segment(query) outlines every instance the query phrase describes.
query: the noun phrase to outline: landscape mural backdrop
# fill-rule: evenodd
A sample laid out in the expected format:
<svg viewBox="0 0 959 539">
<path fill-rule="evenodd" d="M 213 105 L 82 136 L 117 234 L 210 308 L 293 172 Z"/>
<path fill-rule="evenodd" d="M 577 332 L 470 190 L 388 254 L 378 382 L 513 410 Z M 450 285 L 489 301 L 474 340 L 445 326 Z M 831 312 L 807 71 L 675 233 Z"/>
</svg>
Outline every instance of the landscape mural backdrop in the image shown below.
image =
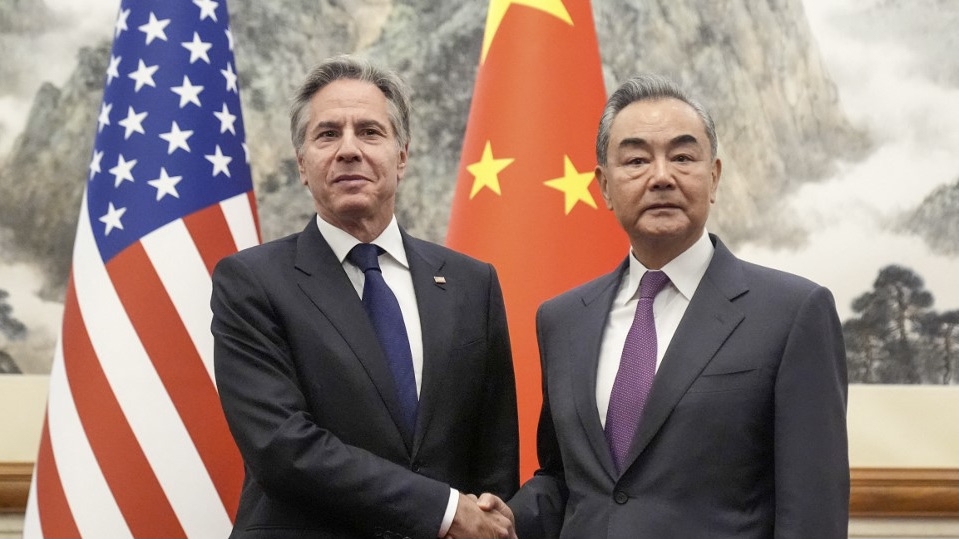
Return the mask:
<svg viewBox="0 0 959 539">
<path fill-rule="evenodd" d="M 715 116 L 724 166 L 718 201 L 708 226 L 742 258 L 807 276 L 833 290 L 845 331 L 852 383 L 959 384 L 959 55 L 959 3 L 949 0 L 593 0 L 607 92 L 635 72 L 668 73 L 700 97 Z M 398 219 L 412 234 L 440 242 L 444 240 L 485 22 L 487 1 L 383 0 L 273 0 L 229 0 L 246 131 L 264 241 L 301 230 L 313 211 L 309 196 L 299 184 L 288 134 L 287 97 L 311 65 L 330 55 L 347 52 L 365 55 L 398 71 L 415 90 L 410 166 L 399 195 Z M 57 339 L 81 195 L 87 176 L 118 0 L 11 0 L 0 6 L 0 373 L 48 373 Z"/>
</svg>

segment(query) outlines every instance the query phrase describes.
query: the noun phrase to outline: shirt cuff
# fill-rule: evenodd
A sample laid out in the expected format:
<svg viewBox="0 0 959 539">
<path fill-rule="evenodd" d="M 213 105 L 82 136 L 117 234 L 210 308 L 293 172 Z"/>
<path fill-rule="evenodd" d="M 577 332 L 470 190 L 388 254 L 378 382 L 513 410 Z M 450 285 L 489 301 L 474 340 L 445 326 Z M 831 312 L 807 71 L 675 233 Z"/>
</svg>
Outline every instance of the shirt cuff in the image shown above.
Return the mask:
<svg viewBox="0 0 959 539">
<path fill-rule="evenodd" d="M 446 511 L 437 537 L 442 538 L 446 537 L 452 524 L 458 506 L 459 492 L 451 487 L 450 491 L 450 495 Z"/>
</svg>

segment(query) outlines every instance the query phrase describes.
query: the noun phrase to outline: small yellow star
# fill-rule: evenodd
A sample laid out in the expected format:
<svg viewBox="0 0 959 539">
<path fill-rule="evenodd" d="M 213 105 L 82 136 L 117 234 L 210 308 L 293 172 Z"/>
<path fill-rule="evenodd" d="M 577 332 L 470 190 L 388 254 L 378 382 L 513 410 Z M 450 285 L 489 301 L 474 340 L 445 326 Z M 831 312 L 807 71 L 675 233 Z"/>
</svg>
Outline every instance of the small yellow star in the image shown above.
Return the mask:
<svg viewBox="0 0 959 539">
<path fill-rule="evenodd" d="M 568 156 L 564 156 L 564 176 L 544 182 L 547 186 L 563 192 L 565 196 L 565 215 L 569 214 L 577 202 L 583 202 L 596 210 L 597 206 L 589 190 L 589 186 L 596 175 L 591 171 L 583 173 L 578 172 Z"/>
<path fill-rule="evenodd" d="M 513 162 L 514 158 L 506 158 L 494 159 L 491 148 L 491 143 L 488 139 L 485 146 L 481 160 L 466 167 L 469 172 L 474 175 L 474 180 L 469 198 L 471 199 L 484 187 L 488 188 L 498 195 L 501 195 L 498 174 Z"/>
<path fill-rule="evenodd" d="M 561 0 L 491 0 L 489 5 L 480 64 L 484 63 L 490 46 L 509 7 L 514 4 L 522 5 L 545 12 L 562 20 L 568 24 L 573 25 L 570 15 Z"/>
</svg>

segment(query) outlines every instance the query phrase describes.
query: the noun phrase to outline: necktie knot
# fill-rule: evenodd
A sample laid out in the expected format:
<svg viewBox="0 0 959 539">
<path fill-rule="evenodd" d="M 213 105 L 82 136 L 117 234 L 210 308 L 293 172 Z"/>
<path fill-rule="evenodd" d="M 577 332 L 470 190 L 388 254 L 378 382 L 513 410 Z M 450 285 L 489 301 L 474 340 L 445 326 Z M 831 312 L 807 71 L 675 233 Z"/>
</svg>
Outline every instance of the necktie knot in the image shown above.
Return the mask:
<svg viewBox="0 0 959 539">
<path fill-rule="evenodd" d="M 669 277 L 662 271 L 651 271 L 646 272 L 641 279 L 640 284 L 640 298 L 651 299 L 655 297 L 670 281 Z"/>
<path fill-rule="evenodd" d="M 378 259 L 379 254 L 383 252 L 381 248 L 374 244 L 370 243 L 359 243 L 351 249 L 346 258 L 365 273 L 369 270 L 380 270 Z"/>
</svg>

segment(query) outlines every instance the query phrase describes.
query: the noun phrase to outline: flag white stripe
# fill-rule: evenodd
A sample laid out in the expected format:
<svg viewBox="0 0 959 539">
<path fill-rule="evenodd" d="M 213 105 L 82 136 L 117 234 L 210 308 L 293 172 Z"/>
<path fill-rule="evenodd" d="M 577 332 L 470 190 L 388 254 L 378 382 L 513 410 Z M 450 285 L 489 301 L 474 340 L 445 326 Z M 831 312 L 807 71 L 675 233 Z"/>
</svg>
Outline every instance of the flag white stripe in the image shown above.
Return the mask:
<svg viewBox="0 0 959 539">
<path fill-rule="evenodd" d="M 244 193 L 225 200 L 220 203 L 224 215 L 233 237 L 237 251 L 259 244 L 254 212 L 249 200 L 248 194 Z"/>
<path fill-rule="evenodd" d="M 212 382 L 213 378 L 213 339 L 210 327 L 212 316 L 210 301 L 212 286 L 210 275 L 188 229 L 182 220 L 176 220 L 147 235 L 141 240 L 147 254 L 167 292 L 195 347 Z M 168 253 L 178 253 L 175 258 Z"/>
<path fill-rule="evenodd" d="M 94 256 L 75 256 L 74 273 L 79 307 L 87 325 L 93 347 L 121 408 L 164 492 L 167 496 L 186 534 L 191 537 L 227 536 L 232 527 L 229 517 L 219 500 L 219 496 L 187 431 L 140 341 L 124 309 L 105 267 L 100 261 L 85 205 L 78 223 L 76 252 Z"/>
<path fill-rule="evenodd" d="M 123 538 L 133 536 L 115 500 L 88 440 L 76 407 L 65 369 L 61 337 L 56 349 L 50 377 L 50 387 L 48 405 L 48 415 L 50 442 L 59 475 L 66 499 L 81 537 L 104 537 Z"/>
<path fill-rule="evenodd" d="M 37 467 L 35 466 L 33 471 L 24 518 L 23 533 L 23 538 L 28 539 L 41 538 L 42 536 L 37 498 L 37 487 L 36 483 L 37 477 Z"/>
</svg>

